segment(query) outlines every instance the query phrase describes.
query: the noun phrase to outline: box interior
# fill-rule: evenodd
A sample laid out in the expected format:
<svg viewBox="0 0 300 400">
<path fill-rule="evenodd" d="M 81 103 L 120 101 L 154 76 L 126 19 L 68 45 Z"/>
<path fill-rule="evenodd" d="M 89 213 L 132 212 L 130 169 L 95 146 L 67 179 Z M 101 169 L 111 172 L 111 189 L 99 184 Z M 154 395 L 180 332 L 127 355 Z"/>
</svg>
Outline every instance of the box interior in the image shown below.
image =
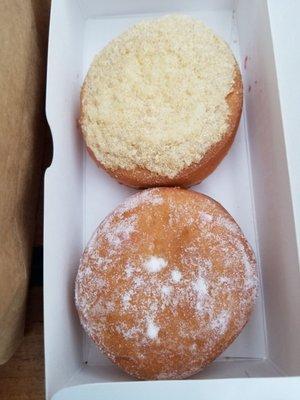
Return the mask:
<svg viewBox="0 0 300 400">
<path fill-rule="evenodd" d="M 73 299 L 74 280 L 83 248 L 100 221 L 134 190 L 118 184 L 95 165 L 86 152 L 76 125 L 79 112 L 79 95 L 82 82 L 94 55 L 114 37 L 139 20 L 173 12 L 182 12 L 200 19 L 229 43 L 240 65 L 244 84 L 244 109 L 236 139 L 229 154 L 213 174 L 192 189 L 209 195 L 221 203 L 236 219 L 252 246 L 257 257 L 261 284 L 256 306 L 250 321 L 235 342 L 211 365 L 192 379 L 207 379 L 249 377 L 273 377 L 283 375 L 300 375 L 300 321 L 296 312 L 300 308 L 299 269 L 291 199 L 274 59 L 268 16 L 268 2 L 256 0 L 250 3 L 245 0 L 236 1 L 164 1 L 129 1 L 113 0 L 108 3 L 89 0 L 54 0 L 52 5 L 49 46 L 46 111 L 54 142 L 54 157 L 45 179 L 45 236 L 44 255 L 46 384 L 48 397 L 62 387 L 85 383 L 132 380 L 100 354 L 83 332 L 78 320 Z"/>
</svg>

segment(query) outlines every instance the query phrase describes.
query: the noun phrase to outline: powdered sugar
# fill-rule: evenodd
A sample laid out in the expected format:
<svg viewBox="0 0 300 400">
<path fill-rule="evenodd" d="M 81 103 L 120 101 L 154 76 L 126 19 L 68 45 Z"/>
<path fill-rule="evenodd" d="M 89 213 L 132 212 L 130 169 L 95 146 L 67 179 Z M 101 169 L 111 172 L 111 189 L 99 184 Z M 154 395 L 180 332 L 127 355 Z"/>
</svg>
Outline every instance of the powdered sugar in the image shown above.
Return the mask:
<svg viewBox="0 0 300 400">
<path fill-rule="evenodd" d="M 207 223 L 211 223 L 213 219 L 213 216 L 212 215 L 205 212 L 201 212 L 200 214 L 200 218 L 202 222 Z"/>
<path fill-rule="evenodd" d="M 223 335 L 226 330 L 227 330 L 228 324 L 230 318 L 230 314 L 229 311 L 225 310 L 223 310 L 212 320 L 211 325 L 211 327 L 221 335 Z"/>
<path fill-rule="evenodd" d="M 241 232 L 239 228 L 236 223 L 235 223 L 230 219 L 227 217 L 218 217 L 216 220 L 216 224 L 221 226 L 221 227 L 225 228 L 233 234 L 240 234 Z"/>
<path fill-rule="evenodd" d="M 254 290 L 256 295 L 256 293 L 258 284 L 258 280 L 255 269 L 255 262 L 253 259 L 251 260 L 242 244 L 238 243 L 237 246 L 239 250 L 243 263 L 245 275 L 244 282 L 244 288 L 247 290 Z"/>
<path fill-rule="evenodd" d="M 165 285 L 163 285 L 161 289 L 161 291 L 164 296 L 168 296 L 170 295 L 172 291 L 172 287 Z"/>
<path fill-rule="evenodd" d="M 156 325 L 152 319 L 148 319 L 147 324 L 147 337 L 152 340 L 155 340 L 157 338 L 160 328 Z"/>
<path fill-rule="evenodd" d="M 181 272 L 177 269 L 173 270 L 172 270 L 171 274 L 172 280 L 174 283 L 179 283 L 182 277 L 182 276 Z"/>
<path fill-rule="evenodd" d="M 124 324 L 120 323 L 122 324 L 117 325 L 116 329 L 118 333 L 120 333 L 125 339 L 129 340 L 135 337 L 141 333 L 141 331 L 139 327 L 135 327 L 129 328 Z"/>
<path fill-rule="evenodd" d="M 144 279 L 138 276 L 137 276 L 133 278 L 133 281 L 134 285 L 136 288 L 141 286 L 145 284 L 145 283 Z"/>
<path fill-rule="evenodd" d="M 123 202 L 118 208 L 118 212 L 121 213 L 131 211 L 140 206 L 147 205 L 153 206 L 162 204 L 163 200 L 163 199 L 159 194 L 158 190 L 156 189 L 149 189 L 151 190 L 146 190 L 142 192 L 140 192 L 130 197 Z"/>
<path fill-rule="evenodd" d="M 133 290 L 132 289 L 128 291 L 122 296 L 122 303 L 125 310 L 129 307 L 131 298 L 133 293 Z"/>
<path fill-rule="evenodd" d="M 207 284 L 204 278 L 200 276 L 199 276 L 196 281 L 192 283 L 192 287 L 194 290 L 196 294 L 197 301 L 196 305 L 196 309 L 201 313 L 203 310 L 203 305 L 206 299 L 208 293 Z"/>
<path fill-rule="evenodd" d="M 211 261 L 211 260 L 203 258 L 202 260 L 201 258 L 200 265 L 200 266 L 204 268 L 205 269 L 211 269 L 213 266 L 212 262 Z"/>
<path fill-rule="evenodd" d="M 232 284 L 232 280 L 228 277 L 225 276 L 221 276 L 218 281 L 221 285 L 225 284 L 229 285 Z"/>
<path fill-rule="evenodd" d="M 237 234 L 242 233 L 237 225 L 232 219 L 227 216 L 214 216 L 206 212 L 200 212 L 200 221 L 205 224 L 208 224 L 212 226 L 221 226 L 221 227 L 226 229 L 232 233 L 233 234 Z"/>
<path fill-rule="evenodd" d="M 132 276 L 134 271 L 134 270 L 133 266 L 129 263 L 128 262 L 125 266 L 125 271 L 127 279 L 128 278 Z"/>
<path fill-rule="evenodd" d="M 144 265 L 145 269 L 150 273 L 155 273 L 160 271 L 167 266 L 167 261 L 164 259 L 160 257 L 154 256 L 152 256 L 145 260 Z"/>
<path fill-rule="evenodd" d="M 137 216 L 133 215 L 129 217 L 119 221 L 117 224 L 113 224 L 110 218 L 103 224 L 102 229 L 103 234 L 105 238 L 111 246 L 119 246 L 123 241 L 128 240 L 130 236 L 135 230 L 136 217 Z"/>
<path fill-rule="evenodd" d="M 202 277 L 199 277 L 193 285 L 194 290 L 196 291 L 198 296 L 202 298 L 207 295 L 207 285 L 205 281 Z"/>
</svg>

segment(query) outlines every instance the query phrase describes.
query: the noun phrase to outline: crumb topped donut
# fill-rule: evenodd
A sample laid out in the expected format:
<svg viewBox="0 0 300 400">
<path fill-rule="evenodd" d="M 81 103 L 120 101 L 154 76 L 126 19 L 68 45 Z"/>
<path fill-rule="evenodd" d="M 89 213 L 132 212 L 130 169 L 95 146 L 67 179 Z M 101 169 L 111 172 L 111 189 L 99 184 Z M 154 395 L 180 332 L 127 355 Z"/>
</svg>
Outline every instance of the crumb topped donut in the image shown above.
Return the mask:
<svg viewBox="0 0 300 400">
<path fill-rule="evenodd" d="M 132 195 L 99 225 L 83 254 L 76 279 L 75 298 L 80 320 L 85 330 L 99 348 L 116 364 L 130 374 L 141 379 L 167 379 L 184 378 L 198 372 L 223 352 L 233 341 L 247 322 L 253 306 L 257 288 L 256 264 L 254 254 L 236 222 L 220 204 L 205 195 L 178 188 L 155 188 Z"/>
<path fill-rule="evenodd" d="M 199 182 L 212 172 L 227 153 L 233 141 L 238 125 L 242 108 L 242 84 L 241 75 L 236 61 L 228 45 L 201 22 L 191 17 L 182 15 L 170 15 L 158 19 L 142 21 L 131 28 L 112 41 L 94 58 L 84 82 L 81 93 L 81 104 L 80 125 L 88 150 L 97 163 L 122 183 L 136 187 L 171 186 L 188 186 Z"/>
</svg>

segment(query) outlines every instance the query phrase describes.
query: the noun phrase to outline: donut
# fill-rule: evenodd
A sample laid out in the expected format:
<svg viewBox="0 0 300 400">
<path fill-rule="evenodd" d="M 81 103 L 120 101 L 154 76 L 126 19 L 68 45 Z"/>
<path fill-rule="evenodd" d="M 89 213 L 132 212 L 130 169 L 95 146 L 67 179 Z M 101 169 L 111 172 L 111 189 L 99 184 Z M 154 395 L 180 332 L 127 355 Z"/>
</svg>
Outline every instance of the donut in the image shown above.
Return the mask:
<svg viewBox="0 0 300 400">
<path fill-rule="evenodd" d="M 201 22 L 191 17 L 180 15 L 170 15 L 158 19 L 142 21 L 113 40 L 95 56 L 83 84 L 81 92 L 81 106 L 79 122 L 89 153 L 99 166 L 120 182 L 129 186 L 140 188 L 163 186 L 181 186 L 186 187 L 200 182 L 212 172 L 226 155 L 232 144 L 237 130 L 241 114 L 243 94 L 241 74 L 237 63 L 228 45 Z"/>
<path fill-rule="evenodd" d="M 200 371 L 222 353 L 234 340 L 248 321 L 255 301 L 258 283 L 255 257 L 251 248 L 238 225 L 222 206 L 208 196 L 180 188 L 154 188 L 137 193 L 118 206 L 98 227 L 83 253 L 75 283 L 75 301 L 81 323 L 85 331 L 98 347 L 110 360 L 129 374 L 141 380 L 185 378 Z"/>
</svg>

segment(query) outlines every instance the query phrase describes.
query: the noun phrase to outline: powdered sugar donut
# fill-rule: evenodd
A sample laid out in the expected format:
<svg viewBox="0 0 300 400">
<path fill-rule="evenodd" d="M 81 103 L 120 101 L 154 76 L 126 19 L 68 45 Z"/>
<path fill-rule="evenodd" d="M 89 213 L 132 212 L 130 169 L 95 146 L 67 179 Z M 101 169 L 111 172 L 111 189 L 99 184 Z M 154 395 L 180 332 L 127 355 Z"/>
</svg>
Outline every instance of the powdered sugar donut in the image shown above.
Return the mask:
<svg viewBox="0 0 300 400">
<path fill-rule="evenodd" d="M 247 241 L 235 221 L 221 205 L 207 196 L 191 191 L 175 188 L 156 188 L 141 192 L 129 198 L 100 224 L 84 252 L 76 280 L 75 298 L 80 320 L 85 330 L 99 348 L 116 364 L 130 374 L 142 379 L 163 379 L 184 378 L 196 373 L 222 353 L 239 333 L 246 323 L 253 307 L 257 284 L 255 257 Z"/>
</svg>

